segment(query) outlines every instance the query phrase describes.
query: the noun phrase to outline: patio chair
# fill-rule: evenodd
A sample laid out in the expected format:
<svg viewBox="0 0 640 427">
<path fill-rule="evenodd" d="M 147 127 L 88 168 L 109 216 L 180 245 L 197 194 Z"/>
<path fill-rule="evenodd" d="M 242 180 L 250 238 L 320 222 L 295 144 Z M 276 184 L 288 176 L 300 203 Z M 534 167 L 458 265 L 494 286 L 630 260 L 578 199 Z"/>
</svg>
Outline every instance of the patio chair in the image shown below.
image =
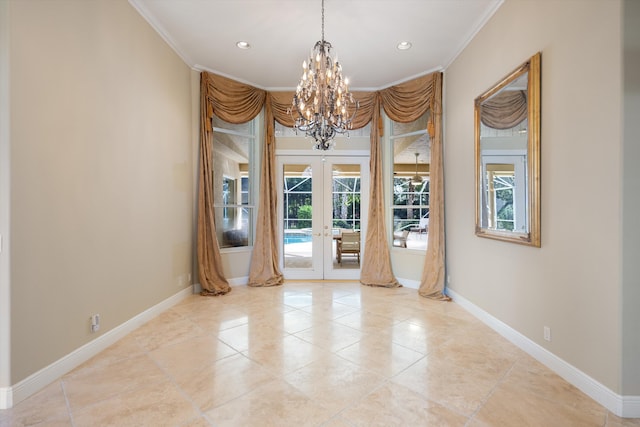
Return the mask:
<svg viewBox="0 0 640 427">
<path fill-rule="evenodd" d="M 342 258 L 345 254 L 348 255 L 353 255 L 357 256 L 357 261 L 360 265 L 360 232 L 343 232 L 340 239 L 337 244 L 337 259 L 339 264 L 342 264 Z"/>
<path fill-rule="evenodd" d="M 408 230 L 398 230 L 400 231 L 395 231 L 393 234 L 393 246 L 405 248 L 407 247 L 407 239 L 409 232 Z"/>
</svg>

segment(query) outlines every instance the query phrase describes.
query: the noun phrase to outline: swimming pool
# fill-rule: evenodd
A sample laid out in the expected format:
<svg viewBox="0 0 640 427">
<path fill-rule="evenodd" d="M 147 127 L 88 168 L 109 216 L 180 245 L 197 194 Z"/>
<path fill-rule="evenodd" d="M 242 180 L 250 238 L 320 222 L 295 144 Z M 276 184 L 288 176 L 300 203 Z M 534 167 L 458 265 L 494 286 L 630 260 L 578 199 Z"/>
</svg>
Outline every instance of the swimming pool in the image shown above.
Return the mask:
<svg viewBox="0 0 640 427">
<path fill-rule="evenodd" d="M 299 243 L 305 243 L 310 242 L 312 241 L 312 237 L 310 234 L 306 234 L 297 232 L 295 233 L 289 233 L 285 232 L 284 237 L 284 244 Z"/>
</svg>

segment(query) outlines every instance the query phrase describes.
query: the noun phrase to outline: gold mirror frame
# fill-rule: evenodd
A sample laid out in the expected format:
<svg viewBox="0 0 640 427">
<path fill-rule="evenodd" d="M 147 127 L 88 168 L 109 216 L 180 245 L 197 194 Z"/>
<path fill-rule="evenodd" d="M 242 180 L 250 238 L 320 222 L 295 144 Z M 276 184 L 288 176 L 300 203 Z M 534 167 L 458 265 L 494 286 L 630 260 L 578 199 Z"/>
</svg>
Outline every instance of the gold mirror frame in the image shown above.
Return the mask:
<svg viewBox="0 0 640 427">
<path fill-rule="evenodd" d="M 487 91 L 475 99 L 475 148 L 476 224 L 475 231 L 478 236 L 537 247 L 541 247 L 540 230 L 540 82 L 541 54 L 538 52 L 527 61 Z M 524 197 L 525 212 L 526 216 L 520 230 L 510 231 L 506 229 L 502 229 L 496 224 L 492 226 L 489 220 L 488 203 L 483 203 L 482 198 L 489 199 L 485 186 L 490 184 L 482 181 L 487 175 L 484 169 L 483 153 L 481 143 L 481 116 L 483 104 L 515 81 L 527 74 L 526 107 L 527 122 L 526 163 L 523 171 L 526 180 L 525 187 L 527 192 Z M 511 197 L 513 202 L 515 190 L 511 190 Z M 506 166 L 504 165 L 492 164 L 487 166 Z M 493 222 L 500 222 L 494 218 Z"/>
</svg>

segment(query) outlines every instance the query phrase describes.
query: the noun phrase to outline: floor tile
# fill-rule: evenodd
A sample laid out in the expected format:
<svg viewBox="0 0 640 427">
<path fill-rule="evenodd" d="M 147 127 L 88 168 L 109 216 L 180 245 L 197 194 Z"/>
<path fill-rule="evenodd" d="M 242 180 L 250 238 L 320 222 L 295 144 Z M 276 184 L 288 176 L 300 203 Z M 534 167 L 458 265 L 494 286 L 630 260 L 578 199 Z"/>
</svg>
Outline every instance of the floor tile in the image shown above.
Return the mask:
<svg viewBox="0 0 640 427">
<path fill-rule="evenodd" d="M 220 340 L 237 351 L 245 351 L 251 347 L 261 346 L 272 342 L 275 340 L 280 340 L 288 334 L 281 329 L 274 328 L 274 325 L 267 324 L 251 319 L 248 324 L 235 327 L 220 331 L 217 335 Z"/>
<path fill-rule="evenodd" d="M 295 333 L 294 335 L 320 348 L 334 352 L 341 350 L 361 340 L 363 335 L 360 331 L 338 323 L 330 321 L 323 321 L 325 322 L 315 324 L 311 327 L 302 331 Z"/>
<path fill-rule="evenodd" d="M 549 400 L 584 411 L 589 411 L 601 415 L 605 412 L 604 408 L 598 404 L 578 389 L 547 368 L 531 357 L 527 355 L 517 361 L 504 380 L 503 385 L 519 388 L 529 393 L 535 394 L 545 399 Z"/>
<path fill-rule="evenodd" d="M 316 426 L 331 418 L 332 414 L 289 384 L 282 380 L 273 380 L 249 393 L 222 406 L 207 412 L 207 417 L 211 419 L 216 426 L 262 426 L 267 427 L 272 426 L 276 427 L 287 426 Z"/>
<path fill-rule="evenodd" d="M 144 425 L 155 426 L 166 425 L 164 426 L 178 425 L 187 420 L 196 418 L 199 414 L 191 403 L 182 395 L 175 385 L 169 382 L 164 382 L 159 384 L 148 386 L 129 392 L 120 394 L 112 398 L 73 412 L 74 427 L 115 426 L 140 426 Z"/>
<path fill-rule="evenodd" d="M 374 334 L 365 335 L 360 341 L 336 352 L 340 356 L 350 361 L 386 377 L 390 377 L 404 370 L 424 357 L 424 354 L 418 352 L 393 342 L 392 337 L 389 333 L 381 333 L 376 335 Z"/>
<path fill-rule="evenodd" d="M 55 381 L 28 399 L 19 403 L 12 408 L 7 410 L 0 411 L 0 425 L 5 426 L 29 426 L 43 423 L 62 426 L 70 424 L 69 414 L 67 410 L 64 392 L 60 381 Z"/>
<path fill-rule="evenodd" d="M 467 418 L 444 407 L 428 400 L 415 392 L 393 383 L 386 383 L 364 398 L 357 404 L 343 412 L 341 416 L 354 426 L 455 426 L 464 426 L 467 421 Z"/>
<path fill-rule="evenodd" d="M 100 366 L 106 366 L 115 362 L 142 355 L 146 352 L 131 333 L 125 337 L 121 339 L 80 366 L 79 368 L 88 367 L 96 368 Z"/>
<path fill-rule="evenodd" d="M 333 300 L 322 300 L 314 302 L 311 306 L 301 308 L 300 310 L 310 314 L 315 320 L 328 321 L 350 314 L 358 312 L 359 308 L 337 302 Z"/>
<path fill-rule="evenodd" d="M 346 420 L 341 416 L 340 417 L 339 415 L 334 417 L 322 424 L 321 423 L 321 427 L 353 427 L 353 424 L 352 424 Z"/>
<path fill-rule="evenodd" d="M 212 427 L 212 424 L 203 416 L 198 416 L 198 417 L 192 420 L 187 421 L 185 424 L 180 425 L 180 427 Z"/>
<path fill-rule="evenodd" d="M 146 354 L 136 357 L 115 362 L 106 366 L 100 366 L 96 367 L 86 366 L 76 369 L 63 377 L 63 384 L 71 410 L 75 410 L 113 397 L 127 391 L 161 382 L 166 380 L 166 375 Z"/>
<path fill-rule="evenodd" d="M 606 427 L 640 427 L 640 418 L 631 419 L 629 418 L 622 418 L 615 415 L 609 412 L 607 418 Z"/>
<path fill-rule="evenodd" d="M 393 378 L 393 382 L 404 386 L 435 402 L 439 403 L 464 415 L 471 416 L 484 402 L 499 382 L 515 362 L 507 358 L 497 357 L 493 358 L 471 346 L 469 352 L 461 353 L 454 353 L 445 349 L 446 343 L 442 348 L 435 350 Z"/>
<path fill-rule="evenodd" d="M 405 321 L 393 326 L 390 333 L 392 341 L 395 343 L 411 349 L 425 355 L 441 346 L 451 339 L 449 333 L 437 329 L 427 328 Z"/>
<path fill-rule="evenodd" d="M 257 363 L 240 354 L 237 354 L 211 363 L 200 365 L 190 371 L 182 370 L 181 374 L 175 376 L 175 381 L 181 389 L 195 404 L 202 411 L 206 411 L 224 404 L 252 391 L 259 386 L 273 379 L 273 375 Z"/>
<path fill-rule="evenodd" d="M 155 361 L 164 371 L 174 378 L 201 369 L 212 364 L 221 359 L 239 353 L 221 341 L 215 335 L 209 335 L 189 339 L 175 345 L 163 347 L 154 351 L 149 353 L 149 357 Z"/>
<path fill-rule="evenodd" d="M 602 408 L 596 410 L 590 405 L 586 408 L 567 405 L 560 402 L 544 398 L 538 394 L 526 389 L 521 385 L 501 384 L 495 390 L 485 404 L 478 412 L 470 423 L 469 427 L 494 426 L 517 427 L 551 426 L 600 427 L 604 425 L 606 418 L 606 411 Z"/>
<path fill-rule="evenodd" d="M 0 426 L 41 425 L 51 427 L 167 425 L 185 427 L 232 426 L 314 426 L 337 427 L 370 426 L 559 426 L 640 427 L 640 419 L 620 419 L 519 349 L 453 302 L 433 301 L 419 296 L 415 289 L 362 287 L 358 282 L 288 281 L 282 286 L 263 288 L 234 286 L 230 293 L 215 297 L 190 296 L 10 410 L 0 410 Z"/>
<path fill-rule="evenodd" d="M 149 351 L 165 346 L 171 345 L 185 340 L 189 338 L 204 335 L 206 332 L 195 323 L 176 312 L 170 309 L 134 331 L 132 334 L 143 349 Z"/>
<path fill-rule="evenodd" d="M 356 402 L 384 381 L 384 377 L 333 354 L 328 354 L 327 357 L 318 360 L 285 376 L 285 380 L 319 404 L 335 413 Z"/>
<path fill-rule="evenodd" d="M 201 307 L 194 308 L 191 312 L 185 312 L 179 311 L 182 315 L 190 320 L 201 328 L 209 332 L 215 332 L 220 331 L 248 323 L 249 318 L 246 312 L 239 309 L 222 305 L 217 306 Z"/>
<path fill-rule="evenodd" d="M 264 342 L 259 345 L 250 346 L 243 354 L 276 375 L 285 375 L 307 365 L 323 356 L 325 352 L 320 348 L 313 345 L 293 335 L 288 335 L 281 339 L 273 340 L 269 342 Z"/>
<path fill-rule="evenodd" d="M 362 310 L 357 312 L 336 318 L 335 322 L 348 326 L 366 333 L 371 333 L 373 334 L 390 328 L 394 325 L 399 322 L 391 318 L 373 313 L 367 312 Z"/>
<path fill-rule="evenodd" d="M 282 319 L 283 323 L 282 326 L 285 331 L 292 334 L 302 331 L 311 327 L 314 325 L 314 321 L 313 317 L 309 314 L 303 311 L 295 310 L 282 314 Z"/>
</svg>

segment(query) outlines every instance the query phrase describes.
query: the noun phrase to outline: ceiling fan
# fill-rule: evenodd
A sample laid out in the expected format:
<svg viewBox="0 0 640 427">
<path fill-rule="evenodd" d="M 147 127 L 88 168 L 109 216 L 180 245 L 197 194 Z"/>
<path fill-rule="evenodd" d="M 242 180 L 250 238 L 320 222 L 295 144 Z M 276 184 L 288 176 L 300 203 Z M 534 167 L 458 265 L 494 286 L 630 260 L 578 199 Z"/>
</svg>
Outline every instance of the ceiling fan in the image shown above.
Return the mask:
<svg viewBox="0 0 640 427">
<path fill-rule="evenodd" d="M 411 177 L 411 182 L 413 185 L 417 185 L 422 184 L 423 180 L 422 175 L 421 177 L 418 173 L 418 159 L 419 153 L 415 152 L 416 162 L 415 175 Z"/>
</svg>

